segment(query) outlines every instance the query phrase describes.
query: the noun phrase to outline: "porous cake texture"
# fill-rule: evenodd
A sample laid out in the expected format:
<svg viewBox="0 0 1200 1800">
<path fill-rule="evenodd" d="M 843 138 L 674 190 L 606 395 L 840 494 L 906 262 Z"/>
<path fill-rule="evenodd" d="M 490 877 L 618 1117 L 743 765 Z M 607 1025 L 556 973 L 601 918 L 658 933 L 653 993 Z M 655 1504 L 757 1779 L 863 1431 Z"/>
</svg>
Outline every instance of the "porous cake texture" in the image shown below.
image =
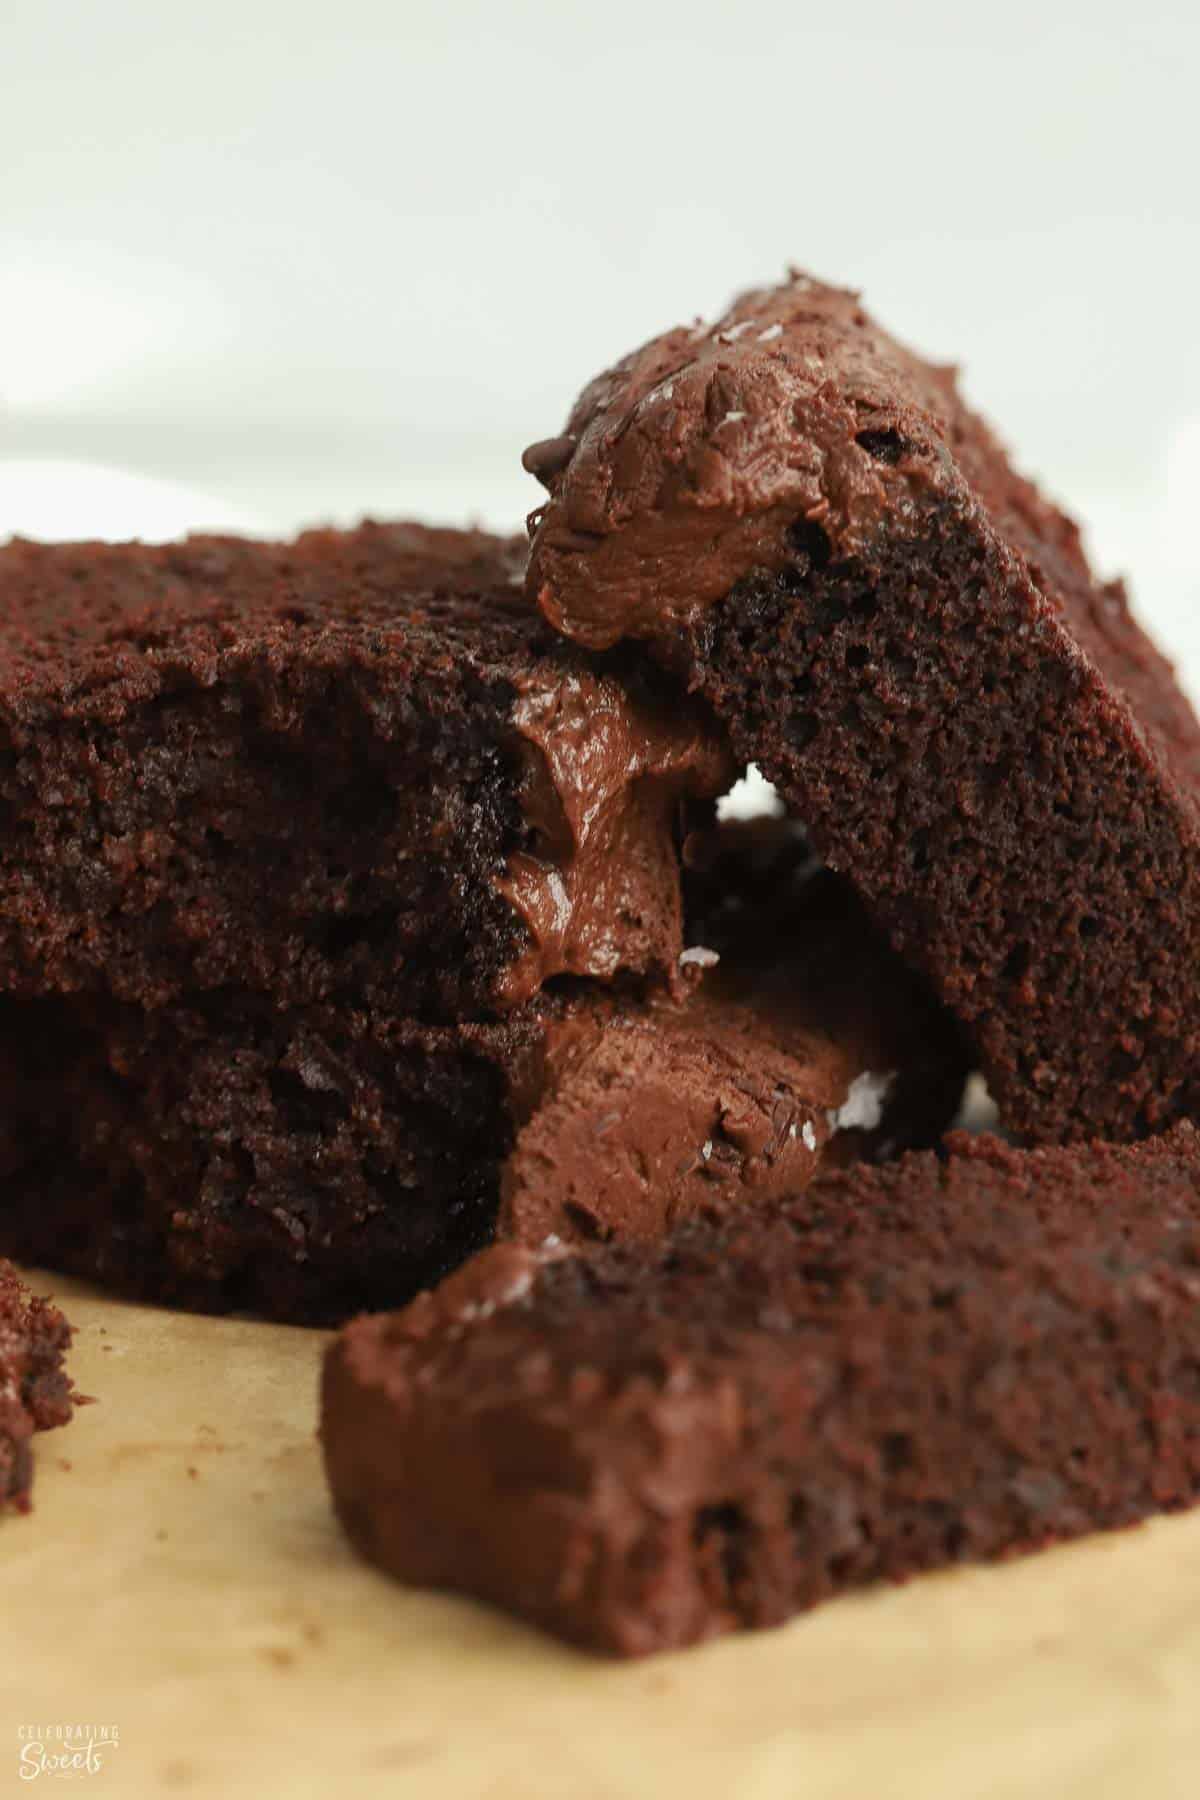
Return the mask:
<svg viewBox="0 0 1200 1800">
<path fill-rule="evenodd" d="M 945 1161 L 927 1153 L 825 1175 L 797 1198 L 685 1223 L 664 1242 L 578 1252 L 496 1245 L 402 1312 L 353 1321 L 329 1349 L 321 1433 L 331 1494 L 345 1529 L 364 1556 L 407 1582 L 467 1591 L 594 1650 L 634 1656 L 779 1621 L 842 1590 L 951 1563 L 1011 1555 L 1196 1501 L 1200 1478 L 1200 1138 L 1186 1125 L 1141 1146 L 1018 1151 L 989 1138 L 954 1137 Z"/>
</svg>

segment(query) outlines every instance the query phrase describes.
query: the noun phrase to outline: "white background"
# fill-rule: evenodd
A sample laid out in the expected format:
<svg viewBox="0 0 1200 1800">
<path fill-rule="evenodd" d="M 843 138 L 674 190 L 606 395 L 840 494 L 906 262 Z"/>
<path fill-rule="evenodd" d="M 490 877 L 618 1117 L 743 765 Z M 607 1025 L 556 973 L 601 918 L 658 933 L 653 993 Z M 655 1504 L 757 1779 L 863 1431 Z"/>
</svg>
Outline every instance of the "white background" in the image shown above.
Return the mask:
<svg viewBox="0 0 1200 1800">
<path fill-rule="evenodd" d="M 537 498 L 517 459 L 526 440 L 555 431 L 581 381 L 626 347 L 794 263 L 860 287 L 886 324 L 940 359 L 962 363 L 968 388 L 1030 469 L 1086 518 L 1101 567 L 1131 572 L 1139 605 L 1200 686 L 1200 284 L 1197 103 L 1200 11 L 1188 1 L 888 0 L 594 0 L 390 0 L 204 0 L 0 0 L 0 533 L 158 535 L 215 524 L 274 530 L 371 511 L 511 525 Z"/>
</svg>

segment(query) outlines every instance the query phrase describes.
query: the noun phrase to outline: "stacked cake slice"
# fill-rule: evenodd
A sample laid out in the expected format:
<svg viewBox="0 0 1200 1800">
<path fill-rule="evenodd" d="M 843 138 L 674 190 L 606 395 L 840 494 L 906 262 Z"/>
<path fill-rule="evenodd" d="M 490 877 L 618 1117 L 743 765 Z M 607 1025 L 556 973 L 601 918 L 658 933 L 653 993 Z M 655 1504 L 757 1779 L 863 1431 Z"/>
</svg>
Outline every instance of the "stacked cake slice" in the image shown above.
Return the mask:
<svg viewBox="0 0 1200 1800">
<path fill-rule="evenodd" d="M 287 1319 L 339 1321 L 361 1305 L 398 1304 L 486 1242 L 500 1228 L 525 1237 L 548 1225 L 599 1236 L 701 1208 L 734 1190 L 806 1181 L 824 1157 L 934 1138 L 952 1114 L 964 1071 L 957 1031 L 844 894 L 831 905 L 827 877 L 792 867 L 804 929 L 793 945 L 771 900 L 790 991 L 758 1026 L 748 948 L 767 925 L 750 907 L 724 909 L 725 969 L 709 944 L 685 957 L 679 856 L 691 808 L 702 823 L 735 769 L 712 715 L 637 656 L 595 657 L 558 639 L 525 601 L 520 547 L 482 534 L 397 525 L 308 534 L 290 545 L 202 539 L 165 547 L 10 545 L 0 557 L 0 1065 L 7 1099 L 0 1118 L 0 1243 L 9 1253 L 194 1307 L 248 1307 Z M 613 1097 L 635 1063 L 648 1073 L 656 1103 L 636 1114 Z M 614 1193 L 591 1138 L 624 1157 L 625 1185 Z M 860 1077 L 880 1090 L 864 1113 L 848 1101 Z M 708 912 L 717 910 L 712 871 L 695 876 Z"/>
<path fill-rule="evenodd" d="M 742 758 L 759 762 L 830 865 L 849 876 L 902 955 L 922 969 L 969 1030 L 990 1086 L 1010 1126 L 1040 1140 L 1139 1136 L 1194 1108 L 1200 1053 L 1200 728 L 1164 660 L 1130 616 L 1122 588 L 1094 580 L 1074 525 L 1014 471 L 989 430 L 959 399 L 953 371 L 923 362 L 883 332 L 851 293 L 796 275 L 779 288 L 745 293 L 717 323 L 658 336 L 584 389 L 563 435 L 526 453 L 552 496 L 535 520 L 530 590 L 551 621 L 582 643 L 599 646 L 636 636 L 713 706 Z"/>
</svg>

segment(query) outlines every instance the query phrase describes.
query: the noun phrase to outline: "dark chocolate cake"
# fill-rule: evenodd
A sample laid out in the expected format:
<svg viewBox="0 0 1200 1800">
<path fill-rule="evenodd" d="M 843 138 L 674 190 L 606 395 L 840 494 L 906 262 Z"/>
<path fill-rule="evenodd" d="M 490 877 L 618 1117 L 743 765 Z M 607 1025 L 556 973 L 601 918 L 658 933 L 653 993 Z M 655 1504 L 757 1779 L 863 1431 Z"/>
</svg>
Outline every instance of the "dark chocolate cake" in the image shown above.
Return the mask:
<svg viewBox="0 0 1200 1800">
<path fill-rule="evenodd" d="M 35 1433 L 62 1425 L 70 1421 L 76 1397 L 63 1363 L 73 1333 L 60 1311 L 46 1300 L 32 1295 L 9 1263 L 0 1261 L 0 1514 L 9 1504 L 19 1511 L 29 1511 L 33 1471 L 32 1438 Z"/>
<path fill-rule="evenodd" d="M 1186 1124 L 1146 1145 L 1018 1152 L 989 1139 L 954 1138 L 948 1161 L 926 1154 L 825 1176 L 797 1199 L 688 1222 L 661 1244 L 565 1253 L 498 1244 L 401 1313 L 355 1320 L 332 1345 L 325 1367 L 322 1434 L 328 1478 L 341 1521 L 364 1556 L 407 1581 L 462 1590 L 497 1603 L 584 1646 L 629 1656 L 670 1648 L 739 1628 L 769 1626 L 848 1587 L 961 1561 L 1001 1557 L 1194 1502 L 1200 1491 L 1200 1138 Z"/>
<path fill-rule="evenodd" d="M 854 295 L 795 274 L 784 286 L 744 294 L 715 325 L 672 331 L 627 357 L 584 389 L 562 437 L 531 447 L 525 462 L 551 493 L 534 525 L 529 589 L 556 627 L 593 648 L 640 636 L 721 716 L 742 759 L 760 762 L 829 864 L 851 878 L 904 956 L 922 968 L 969 1031 L 1009 1126 L 1043 1140 L 1144 1135 L 1197 1105 L 1200 1061 L 1200 730 L 1166 663 L 1130 616 L 1121 584 L 1101 585 L 1089 570 L 1075 525 L 1014 471 L 987 427 L 961 403 L 952 370 L 926 364 L 879 330 Z"/>
<path fill-rule="evenodd" d="M 955 1025 L 882 943 L 837 878 L 799 866 L 775 877 L 769 907 L 738 891 L 740 860 L 727 854 L 702 875 L 706 928 L 720 955 L 707 945 L 685 956 L 678 1001 L 580 983 L 554 989 L 494 1022 L 434 1025 L 345 1005 L 279 1009 L 257 995 L 222 989 L 148 1011 L 92 995 L 0 1000 L 0 1177 L 0 1246 L 23 1259 L 65 1269 L 146 1298 L 207 1309 L 245 1309 L 295 1321 L 340 1322 L 358 1308 L 397 1305 L 441 1277 L 497 1233 L 523 1240 L 656 1234 L 673 1217 L 804 1184 L 824 1162 L 935 1141 L 953 1114 L 966 1066 Z"/>
<path fill-rule="evenodd" d="M 482 533 L 368 524 L 353 532 L 313 531 L 286 545 L 200 538 L 166 546 L 7 544 L 0 564 L 0 991 L 106 989 L 122 1001 L 153 1007 L 205 989 L 257 989 L 279 1006 L 332 1001 L 445 1020 L 503 1010 L 531 996 L 548 977 L 671 972 L 680 948 L 676 816 L 685 795 L 719 793 L 732 777 L 727 752 L 700 705 L 663 704 L 663 681 L 564 649 L 523 600 L 520 546 Z"/>
<path fill-rule="evenodd" d="M 142 1299 L 205 1310 L 244 1310 L 294 1322 L 337 1323 L 362 1306 L 399 1304 L 491 1239 L 500 1170 L 512 1138 L 509 1092 L 535 1060 L 542 1035 L 535 1010 L 524 1008 L 515 1022 L 444 1027 L 325 1006 L 283 1012 L 249 996 L 220 992 L 147 1012 L 92 997 L 0 1001 L 0 1073 L 7 1099 L 0 1121 L 0 1247 L 22 1261 L 57 1268 Z"/>
<path fill-rule="evenodd" d="M 0 1112 L 0 1248 L 159 1300 L 334 1321 L 363 1304 L 397 1304 L 489 1239 L 495 1224 L 499 1172 L 513 1137 L 513 1097 L 556 1014 L 574 1004 L 555 987 L 617 984 L 683 997 L 679 846 L 692 801 L 711 800 L 733 778 L 729 750 L 700 702 L 682 707 L 663 678 L 564 646 L 523 597 L 523 548 L 513 540 L 399 524 L 307 533 L 289 545 L 205 538 L 167 546 L 10 544 L 0 550 L 0 1044 L 6 1100 Z"/>
</svg>

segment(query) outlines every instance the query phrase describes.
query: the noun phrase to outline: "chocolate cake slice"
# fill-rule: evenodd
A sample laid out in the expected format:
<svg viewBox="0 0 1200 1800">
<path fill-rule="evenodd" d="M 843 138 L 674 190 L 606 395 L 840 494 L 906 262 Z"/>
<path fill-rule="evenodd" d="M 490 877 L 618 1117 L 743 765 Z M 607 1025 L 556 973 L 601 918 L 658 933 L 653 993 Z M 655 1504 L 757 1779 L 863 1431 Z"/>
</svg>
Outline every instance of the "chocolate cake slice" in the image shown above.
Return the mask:
<svg viewBox="0 0 1200 1800">
<path fill-rule="evenodd" d="M 155 1007 L 205 989 L 254 988 L 282 1006 L 340 1000 L 440 1020 L 505 1011 L 558 974 L 609 979 L 621 970 L 660 975 L 674 969 L 680 945 L 676 818 L 684 796 L 719 793 L 732 777 L 728 754 L 701 704 L 679 705 L 659 678 L 567 650 L 535 617 L 522 596 L 523 551 L 514 543 L 482 534 L 370 523 L 353 532 L 316 531 L 287 544 L 200 538 L 163 546 L 7 544 L 0 562 L 0 990 L 31 992 L 107 989 L 121 1001 Z"/>
<path fill-rule="evenodd" d="M 76 1398 L 63 1363 L 73 1332 L 60 1311 L 46 1300 L 32 1295 L 10 1263 L 0 1261 L 0 1514 L 9 1506 L 28 1512 L 33 1475 L 32 1435 L 64 1424 L 71 1419 Z"/>
<path fill-rule="evenodd" d="M 759 1009 L 774 942 L 768 915 L 736 890 L 727 854 L 701 876 L 708 934 L 724 953 L 714 968 L 685 959 L 678 1003 L 583 983 L 549 992 L 493 1022 L 436 1025 L 346 1006 L 275 1009 L 263 997 L 223 990 L 145 1012 L 95 995 L 0 1000 L 0 1249 L 152 1299 L 207 1309 L 245 1309 L 296 1321 L 339 1322 L 361 1307 L 398 1305 L 499 1234 L 521 1238 L 653 1236 L 673 1217 L 804 1184 L 823 1162 L 936 1139 L 953 1115 L 966 1065 L 954 1023 L 885 948 L 837 879 L 796 865 L 784 888 L 804 925 L 804 946 L 790 944 L 778 974 L 791 986 Z M 724 908 L 715 905 L 716 884 L 729 882 Z"/>
<path fill-rule="evenodd" d="M 556 627 L 594 649 L 641 637 L 725 722 L 741 759 L 759 762 L 828 863 L 852 879 L 903 955 L 922 968 L 968 1029 L 1008 1125 L 1039 1139 L 1144 1135 L 1196 1106 L 1200 1050 L 1200 730 L 1166 663 L 1130 616 L 1123 588 L 1092 576 L 1075 526 L 1014 471 L 989 430 L 960 400 L 952 370 L 929 365 L 884 334 L 852 294 L 795 274 L 781 287 L 745 293 L 715 325 L 670 331 L 627 357 L 584 389 L 562 437 L 531 447 L 525 461 L 551 493 L 534 526 L 529 590 Z"/>
<path fill-rule="evenodd" d="M 329 1485 L 342 1523 L 363 1555 L 405 1581 L 461 1590 L 499 1604 L 583 1646 L 627 1656 L 676 1647 L 739 1628 L 768 1626 L 849 1587 L 959 1561 L 1006 1556 L 1194 1502 L 1200 1490 L 1200 1138 L 1188 1124 L 1145 1145 L 1016 1152 L 993 1139 L 957 1137 L 945 1162 L 929 1154 L 828 1175 L 795 1200 L 686 1223 L 665 1243 L 566 1253 L 498 1244 L 400 1313 L 353 1321 L 327 1353 L 321 1430 Z"/>
</svg>

